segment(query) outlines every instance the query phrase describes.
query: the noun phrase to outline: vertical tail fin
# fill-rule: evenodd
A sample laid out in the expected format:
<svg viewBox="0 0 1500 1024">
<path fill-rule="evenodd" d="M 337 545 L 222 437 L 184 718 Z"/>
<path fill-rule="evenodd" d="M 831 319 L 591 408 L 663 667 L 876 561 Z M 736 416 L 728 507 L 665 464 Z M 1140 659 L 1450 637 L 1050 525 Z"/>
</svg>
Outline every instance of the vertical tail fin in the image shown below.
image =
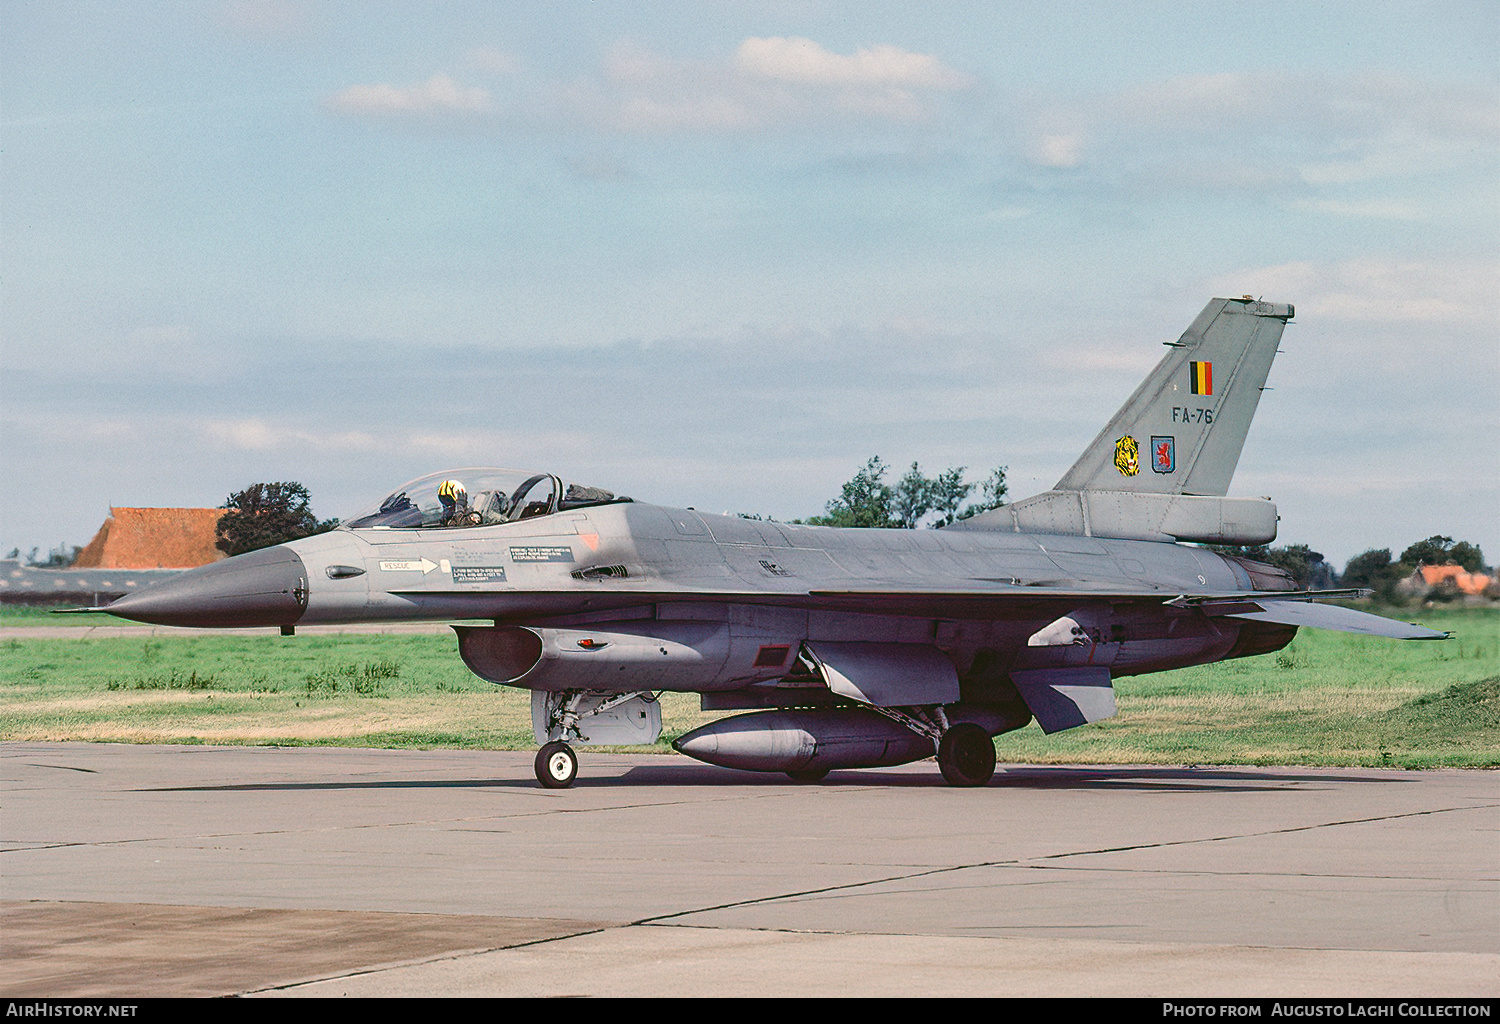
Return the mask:
<svg viewBox="0 0 1500 1024">
<path fill-rule="evenodd" d="M 1216 496 L 1226 495 L 1286 322 L 1295 314 L 1290 304 L 1216 298 L 1210 302 L 1120 410 L 1055 487 L 1056 491 L 1115 491 Z"/>
</svg>

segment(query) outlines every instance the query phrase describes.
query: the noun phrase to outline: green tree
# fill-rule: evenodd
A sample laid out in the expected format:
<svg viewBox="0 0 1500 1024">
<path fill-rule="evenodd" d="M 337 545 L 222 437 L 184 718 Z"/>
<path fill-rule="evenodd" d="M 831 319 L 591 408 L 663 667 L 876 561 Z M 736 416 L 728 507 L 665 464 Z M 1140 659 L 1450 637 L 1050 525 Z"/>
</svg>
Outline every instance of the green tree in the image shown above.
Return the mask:
<svg viewBox="0 0 1500 1024">
<path fill-rule="evenodd" d="M 994 469 L 988 477 L 979 485 L 981 494 L 980 500 L 966 507 L 956 518 L 966 519 L 983 512 L 995 509 L 1006 503 L 1008 488 L 1006 480 L 1007 467 L 1003 466 Z"/>
<path fill-rule="evenodd" d="M 894 491 L 882 480 L 889 469 L 879 457 L 872 457 L 853 479 L 843 485 L 840 497 L 831 500 L 825 504 L 826 515 L 811 517 L 805 521 L 813 525 L 849 527 L 889 527 L 894 525 L 891 510 Z"/>
<path fill-rule="evenodd" d="M 1242 545 L 1208 545 L 1209 549 L 1221 554 L 1244 558 L 1270 565 L 1283 570 L 1290 576 L 1299 588 L 1323 589 L 1334 586 L 1336 577 L 1332 566 L 1327 563 L 1321 553 L 1311 550 L 1308 545 L 1298 544 L 1275 548 L 1263 544 L 1250 546 Z"/>
<path fill-rule="evenodd" d="M 1393 562 L 1390 548 L 1368 550 L 1350 559 L 1339 581 L 1342 586 L 1363 588 L 1373 590 L 1383 601 L 1394 602 L 1396 585 L 1405 574 L 1400 563 Z"/>
<path fill-rule="evenodd" d="M 216 547 L 231 556 L 327 531 L 338 525 L 338 519 L 318 521 L 310 508 L 310 495 L 302 484 L 295 482 L 253 483 L 243 491 L 232 493 L 222 507 L 227 511 L 218 519 Z"/>
<path fill-rule="evenodd" d="M 964 483 L 964 467 L 950 468 L 933 477 L 927 477 L 915 461 L 894 487 L 883 483 L 888 467 L 876 456 L 842 488 L 841 495 L 826 504 L 826 515 L 802 520 L 808 524 L 850 527 L 886 527 L 917 528 L 930 514 L 936 517 L 929 525 L 936 528 L 1004 504 L 1006 467 L 998 467 L 982 484 Z M 976 487 L 982 487 L 983 499 L 959 512 L 959 507 Z"/>
<path fill-rule="evenodd" d="M 889 517 L 897 527 L 914 530 L 922 518 L 932 510 L 936 497 L 935 489 L 936 481 L 922 474 L 918 463 L 914 461 L 908 471 L 902 476 L 893 490 L 890 504 Z"/>
<path fill-rule="evenodd" d="M 1269 555 L 1270 563 L 1288 572 L 1301 588 L 1324 588 L 1332 586 L 1334 579 L 1333 569 L 1325 562 L 1323 554 L 1311 550 L 1309 546 L 1303 543 L 1270 550 Z"/>
<path fill-rule="evenodd" d="M 948 525 L 959 517 L 959 507 L 978 485 L 963 482 L 964 467 L 946 469 L 932 481 L 933 501 L 932 510 L 939 516 L 932 525 L 936 528 Z M 1003 467 L 999 472 L 1003 475 Z"/>
<path fill-rule="evenodd" d="M 1478 546 L 1465 541 L 1455 542 L 1451 537 L 1435 535 L 1409 546 L 1402 554 L 1400 561 L 1411 571 L 1419 565 L 1446 565 L 1455 564 L 1472 573 L 1481 571 L 1485 565 L 1482 552 Z"/>
<path fill-rule="evenodd" d="M 63 542 L 57 547 L 49 550 L 47 557 L 43 560 L 38 557 L 38 548 L 33 548 L 27 558 L 27 565 L 34 568 L 66 568 L 72 566 L 82 550 L 82 546 L 74 545 Z M 18 548 L 14 554 L 19 554 Z"/>
</svg>

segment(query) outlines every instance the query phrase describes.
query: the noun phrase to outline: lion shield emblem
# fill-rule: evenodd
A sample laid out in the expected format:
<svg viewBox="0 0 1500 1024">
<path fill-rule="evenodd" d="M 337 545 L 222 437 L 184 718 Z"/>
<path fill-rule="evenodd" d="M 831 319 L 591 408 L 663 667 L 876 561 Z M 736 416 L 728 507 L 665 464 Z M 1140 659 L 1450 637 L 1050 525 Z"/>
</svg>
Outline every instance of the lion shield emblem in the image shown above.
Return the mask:
<svg viewBox="0 0 1500 1024">
<path fill-rule="evenodd" d="M 1129 434 L 1118 439 L 1115 443 L 1114 465 L 1124 477 L 1134 477 L 1138 475 L 1140 466 L 1138 442 Z"/>
</svg>

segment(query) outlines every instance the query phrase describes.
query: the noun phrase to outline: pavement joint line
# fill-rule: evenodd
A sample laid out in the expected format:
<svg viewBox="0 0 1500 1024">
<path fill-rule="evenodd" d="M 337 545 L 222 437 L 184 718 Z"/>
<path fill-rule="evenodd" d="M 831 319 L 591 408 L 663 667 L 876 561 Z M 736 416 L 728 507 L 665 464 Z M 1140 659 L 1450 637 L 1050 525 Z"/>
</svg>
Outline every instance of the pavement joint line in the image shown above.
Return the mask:
<svg viewBox="0 0 1500 1024">
<path fill-rule="evenodd" d="M 839 893 L 849 890 L 968 870 L 997 867 L 1041 867 L 1031 862 L 1091 855 L 1173 847 L 1294 833 L 1344 825 L 1368 823 L 1449 812 L 1494 807 L 1500 804 L 1479 804 L 1399 813 L 1368 818 L 1343 820 L 1258 832 L 1184 840 L 1175 840 L 1103 849 L 1057 853 L 1028 858 L 1018 858 L 939 867 L 921 871 L 829 886 L 796 892 L 760 897 L 701 908 L 656 915 L 636 921 L 631 924 L 651 924 L 688 916 L 788 900 Z"/>
<path fill-rule="evenodd" d="M 382 828 L 408 828 L 481 821 L 500 821 L 558 813 L 593 813 L 603 810 L 634 810 L 685 805 L 702 801 L 670 801 L 595 808 L 559 808 L 451 819 L 426 819 L 404 822 L 385 822 L 348 826 L 328 826 L 316 828 L 262 830 L 180 836 L 137 837 L 97 842 L 42 843 L 10 837 L 0 841 L 12 843 L 32 843 L 24 848 L 0 849 L 0 853 L 35 852 L 76 847 L 103 847 L 147 843 L 164 843 L 281 835 L 310 834 Z M 1500 807 L 1500 802 L 1396 813 L 1368 818 L 1340 820 L 1259 832 L 1168 841 L 1080 851 L 1071 851 L 998 861 L 938 867 L 912 874 L 847 884 L 841 887 L 854 887 L 918 877 L 931 873 L 999 866 L 1034 866 L 1027 861 L 1042 861 L 1280 835 L 1353 824 L 1362 824 L 1435 814 Z M 775 798 L 777 793 L 719 797 L 711 802 Z M 758 898 L 747 903 L 759 903 L 813 894 L 824 890 Z M 702 909 L 677 912 L 682 914 L 701 913 L 747 904 L 728 904 Z"/>
<path fill-rule="evenodd" d="M 237 995 L 247 995 L 290 990 L 308 986 L 378 974 L 395 969 L 424 966 L 429 964 L 455 961 L 494 953 L 540 945 L 547 943 L 609 932 L 631 926 L 627 924 L 582 930 L 562 935 L 490 947 L 455 950 L 428 957 L 369 966 L 357 969 L 240 991 Z"/>
<path fill-rule="evenodd" d="M 1047 860 L 1149 849 L 1214 842 L 1222 842 L 1296 833 L 1350 825 L 1363 824 L 1471 810 L 1479 810 L 1500 807 L 1500 803 L 1484 803 L 1452 807 L 1434 808 L 1373 816 L 1367 818 L 1345 819 L 1248 833 L 1158 842 L 1043 855 L 1029 860 Z"/>
</svg>

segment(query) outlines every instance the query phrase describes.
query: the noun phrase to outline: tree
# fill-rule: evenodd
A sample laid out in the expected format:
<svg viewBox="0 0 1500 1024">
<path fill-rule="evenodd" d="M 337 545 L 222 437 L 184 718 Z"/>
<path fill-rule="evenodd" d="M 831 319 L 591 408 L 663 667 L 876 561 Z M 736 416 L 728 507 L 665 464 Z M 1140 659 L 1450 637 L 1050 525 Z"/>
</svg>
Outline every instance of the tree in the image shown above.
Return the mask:
<svg viewBox="0 0 1500 1024">
<path fill-rule="evenodd" d="M 959 507 L 977 485 L 963 482 L 963 474 L 966 467 L 945 469 L 933 482 L 933 511 L 937 513 L 938 519 L 932 524 L 935 528 L 949 525 L 959 517 Z M 1003 480 L 1004 468 L 998 470 Z"/>
<path fill-rule="evenodd" d="M 1312 550 L 1304 543 L 1275 548 L 1263 544 L 1250 546 L 1240 545 L 1207 545 L 1210 549 L 1220 554 L 1243 558 L 1271 565 L 1286 572 L 1299 588 L 1319 589 L 1333 587 L 1335 580 L 1335 573 L 1322 554 Z"/>
<path fill-rule="evenodd" d="M 1390 548 L 1368 550 L 1350 559 L 1340 580 L 1342 586 L 1363 588 L 1373 590 L 1386 602 L 1394 599 L 1395 587 L 1405 573 L 1399 563 L 1393 562 Z"/>
<path fill-rule="evenodd" d="M 1312 551 L 1306 544 L 1296 544 L 1270 550 L 1268 559 L 1271 564 L 1287 571 L 1301 588 L 1326 588 L 1332 586 L 1334 579 L 1333 569 L 1325 562 L 1322 553 Z"/>
<path fill-rule="evenodd" d="M 983 484 L 964 483 L 964 467 L 950 468 L 933 477 L 927 477 L 915 461 L 894 487 L 883 483 L 888 467 L 875 456 L 842 489 L 840 497 L 825 504 L 827 515 L 807 518 L 807 524 L 849 527 L 895 527 L 915 529 L 930 515 L 937 517 L 927 525 L 936 528 L 1004 504 L 1006 467 L 998 467 Z M 976 487 L 982 487 L 984 499 L 960 512 L 959 507 Z"/>
<path fill-rule="evenodd" d="M 1480 548 L 1465 541 L 1455 542 L 1451 537 L 1434 535 L 1407 548 L 1402 554 L 1400 561 L 1411 571 L 1420 565 L 1444 565 L 1457 564 L 1470 573 L 1482 571 L 1485 563 Z"/>
<path fill-rule="evenodd" d="M 227 511 L 218 519 L 216 547 L 231 556 L 327 531 L 338 525 L 337 518 L 319 522 L 311 511 L 309 493 L 302 484 L 295 482 L 253 483 L 243 491 L 232 493 L 222 507 Z"/>
<path fill-rule="evenodd" d="M 1003 466 L 994 469 L 989 476 L 980 485 L 982 498 L 978 501 L 965 508 L 958 518 L 966 519 L 983 512 L 995 509 L 1006 503 L 1008 488 L 1006 477 L 1007 467 Z"/>
<path fill-rule="evenodd" d="M 918 463 L 914 461 L 909 469 L 898 482 L 892 494 L 889 516 L 897 526 L 908 529 L 914 529 L 920 521 L 933 507 L 936 496 L 935 491 L 936 481 L 922 474 Z"/>
<path fill-rule="evenodd" d="M 39 549 L 34 547 L 27 556 L 27 566 L 34 568 L 46 568 L 50 569 L 67 568 L 73 565 L 82 550 L 82 546 L 74 545 L 63 542 L 57 547 L 49 550 L 47 557 L 43 560 L 38 557 Z M 19 555 L 19 548 L 13 553 Z"/>
<path fill-rule="evenodd" d="M 831 500 L 825 504 L 826 515 L 808 518 L 806 522 L 813 525 L 849 527 L 889 527 L 895 525 L 890 514 L 894 490 L 882 481 L 888 468 L 879 457 L 872 457 L 853 479 L 843 485 L 840 497 Z"/>
</svg>

